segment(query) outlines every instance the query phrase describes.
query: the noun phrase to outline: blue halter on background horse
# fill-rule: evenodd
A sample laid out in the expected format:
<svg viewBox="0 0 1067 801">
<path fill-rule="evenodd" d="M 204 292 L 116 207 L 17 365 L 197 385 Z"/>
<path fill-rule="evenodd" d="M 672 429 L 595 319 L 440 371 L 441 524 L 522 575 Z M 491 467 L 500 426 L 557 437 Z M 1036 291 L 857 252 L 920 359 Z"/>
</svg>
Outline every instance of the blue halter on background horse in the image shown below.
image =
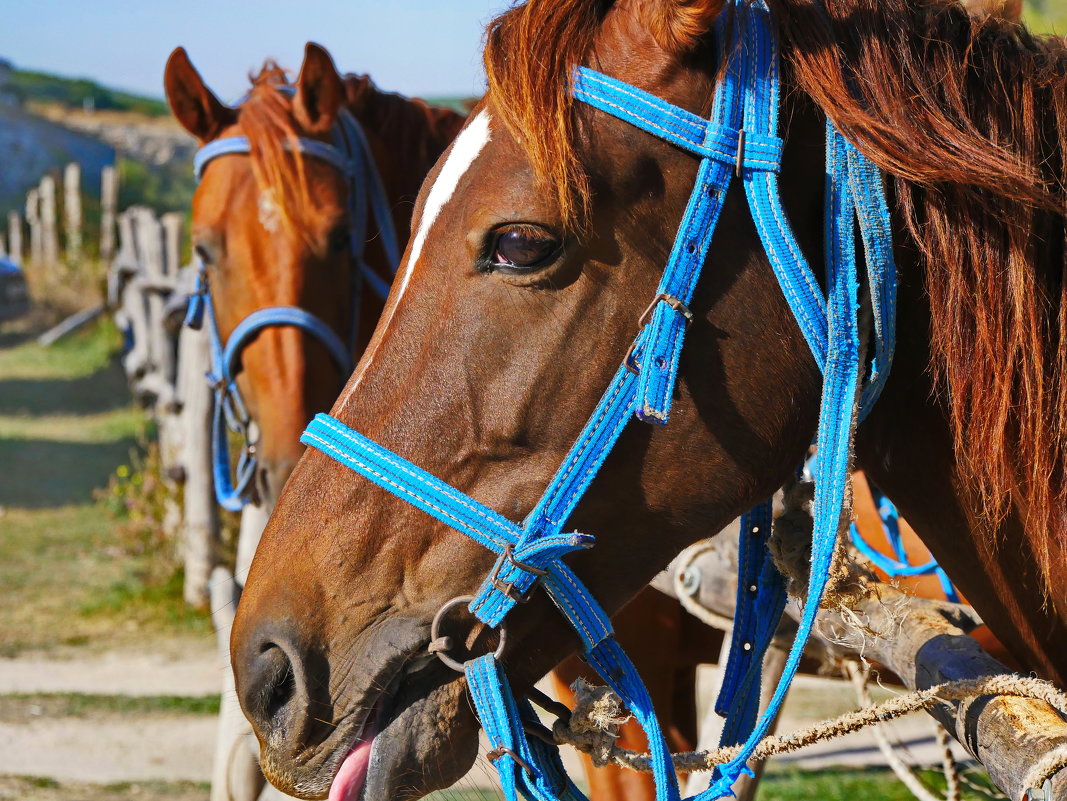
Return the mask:
<svg viewBox="0 0 1067 801">
<path fill-rule="evenodd" d="M 827 298 L 802 254 L 787 221 L 777 187 L 783 143 L 778 135 L 779 69 L 776 33 L 768 8 L 759 0 L 732 0 L 724 17 L 732 20 L 730 44 L 722 23 L 719 40 L 727 62 L 710 122 L 625 83 L 586 68 L 577 68 L 573 83 L 574 97 L 700 157 L 697 181 L 656 294 L 634 342 L 594 412 L 537 505 L 520 526 L 325 414 L 315 417 L 302 440 L 500 555 L 469 610 L 488 627 L 501 627 L 506 614 L 539 582 L 577 631 L 586 658 L 627 705 L 648 734 L 658 801 L 676 801 L 680 794 L 670 755 L 643 683 L 613 637 L 608 616 L 560 557 L 594 543 L 589 535 L 563 532 L 564 525 L 631 418 L 667 424 L 686 329 L 692 317 L 689 308 L 732 177 L 739 176 L 771 265 L 825 380 L 817 438 L 821 457 L 816 468 L 812 568 L 800 625 L 782 680 L 763 715 L 757 720 L 761 658 L 781 615 L 786 598 L 784 582 L 767 554 L 766 542 L 771 526 L 770 503 L 762 504 L 744 517 L 736 625 L 720 708 L 728 714 L 723 744 L 745 742 L 737 758 L 719 767 L 710 789 L 695 797 L 703 801 L 726 796 L 779 709 L 811 631 L 826 582 L 844 507 L 857 400 L 864 414 L 877 398 L 892 360 L 896 286 L 887 206 L 880 173 L 827 122 Z M 583 798 L 562 770 L 556 749 L 536 738 L 528 740 L 524 727 L 538 720 L 528 700 L 516 701 L 495 653 L 455 666 L 463 669 L 508 800 L 518 792 L 537 801 Z M 864 383 L 861 371 L 856 233 L 857 218 L 867 262 L 867 280 L 875 321 L 873 357 Z M 450 641 L 444 637 L 431 643 L 432 652 L 447 651 Z"/>
<path fill-rule="evenodd" d="M 872 496 L 882 522 L 883 531 L 887 541 L 894 553 L 894 557 L 887 556 L 876 549 L 865 540 L 857 525 L 853 523 L 850 530 L 851 540 L 856 549 L 884 573 L 892 578 L 934 575 L 938 580 L 948 601 L 959 604 L 960 598 L 952 582 L 936 560 L 932 559 L 922 564 L 914 565 L 910 563 L 902 537 L 898 512 L 891 500 L 875 487 L 871 486 Z"/>
<path fill-rule="evenodd" d="M 328 325 L 308 311 L 294 306 L 274 306 L 257 310 L 241 321 L 224 344 L 218 328 L 205 265 L 199 264 L 196 291 L 190 301 L 186 324 L 198 329 L 206 319 L 211 348 L 211 371 L 206 375 L 215 393 L 212 431 L 214 488 L 219 505 L 236 512 L 250 502 L 252 481 L 257 469 L 256 448 L 251 419 L 236 383 L 243 350 L 263 329 L 273 327 L 298 327 L 320 341 L 345 377 L 353 368 L 352 356 L 359 328 L 359 309 L 363 281 L 384 300 L 390 287 L 364 260 L 368 222 L 373 215 L 390 268 L 395 272 L 401 256 L 385 190 L 362 129 L 352 114 L 342 107 L 332 130 L 333 144 L 306 138 L 297 138 L 295 147 L 301 155 L 325 162 L 343 173 L 348 190 L 347 209 L 351 251 L 357 267 L 353 277 L 352 315 L 347 343 Z M 194 171 L 198 182 L 210 162 L 222 156 L 249 154 L 252 147 L 246 137 L 217 138 L 200 149 L 194 157 Z M 237 462 L 235 479 L 231 474 L 227 428 L 242 437 L 244 445 Z M 280 85 L 278 90 L 292 97 L 296 89 Z"/>
</svg>

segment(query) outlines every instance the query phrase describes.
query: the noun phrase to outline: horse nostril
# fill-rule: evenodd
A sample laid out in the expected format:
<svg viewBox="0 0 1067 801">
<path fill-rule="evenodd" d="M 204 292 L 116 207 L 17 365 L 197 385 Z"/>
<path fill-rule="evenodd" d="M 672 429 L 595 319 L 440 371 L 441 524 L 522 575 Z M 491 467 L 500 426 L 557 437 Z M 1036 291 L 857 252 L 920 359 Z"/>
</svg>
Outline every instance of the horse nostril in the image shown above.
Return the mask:
<svg viewBox="0 0 1067 801">
<path fill-rule="evenodd" d="M 275 642 L 264 641 L 248 667 L 242 691 L 246 712 L 251 720 L 265 729 L 282 724 L 294 713 L 298 694 L 297 669 L 285 648 Z"/>
<path fill-rule="evenodd" d="M 281 673 L 268 685 L 266 705 L 266 715 L 269 720 L 275 720 L 292 701 L 296 693 L 295 675 L 291 661 L 286 657 L 280 648 L 275 647 L 274 650 L 280 653 L 284 659 L 284 664 L 281 668 Z"/>
</svg>

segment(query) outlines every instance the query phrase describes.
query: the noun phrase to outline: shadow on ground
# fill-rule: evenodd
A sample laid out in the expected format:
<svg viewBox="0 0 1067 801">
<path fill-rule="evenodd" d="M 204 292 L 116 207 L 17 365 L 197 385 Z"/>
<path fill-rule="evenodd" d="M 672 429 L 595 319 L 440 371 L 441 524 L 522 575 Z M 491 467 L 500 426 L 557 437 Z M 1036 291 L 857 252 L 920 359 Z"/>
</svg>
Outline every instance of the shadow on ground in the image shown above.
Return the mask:
<svg viewBox="0 0 1067 801">
<path fill-rule="evenodd" d="M 128 461 L 130 452 L 136 445 L 136 438 L 131 437 L 105 443 L 83 443 L 30 439 L 16 439 L 0 440 L 0 463 L 3 467 L 3 479 L 0 483 L 0 505 L 21 508 L 43 508 L 91 501 L 93 489 L 105 486 L 116 466 Z"/>
<path fill-rule="evenodd" d="M 67 379 L 0 379 L 0 415 L 28 415 L 39 416 L 69 414 L 91 414 L 121 409 L 129 404 L 129 394 L 125 375 L 118 361 L 114 359 L 104 368 L 90 375 Z"/>
</svg>

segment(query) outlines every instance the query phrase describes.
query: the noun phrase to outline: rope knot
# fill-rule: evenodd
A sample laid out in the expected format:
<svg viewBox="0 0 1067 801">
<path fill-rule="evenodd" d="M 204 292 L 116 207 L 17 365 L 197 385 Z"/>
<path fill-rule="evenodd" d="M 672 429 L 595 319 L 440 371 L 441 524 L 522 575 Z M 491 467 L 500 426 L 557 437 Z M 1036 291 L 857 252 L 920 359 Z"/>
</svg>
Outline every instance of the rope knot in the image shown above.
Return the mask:
<svg viewBox="0 0 1067 801">
<path fill-rule="evenodd" d="M 557 740 L 571 744 L 588 754 L 596 767 L 602 767 L 610 763 L 620 728 L 631 716 L 618 696 L 609 687 L 592 685 L 579 677 L 570 687 L 575 699 L 574 709 L 568 720 L 560 719 L 554 723 L 553 732 Z"/>
</svg>

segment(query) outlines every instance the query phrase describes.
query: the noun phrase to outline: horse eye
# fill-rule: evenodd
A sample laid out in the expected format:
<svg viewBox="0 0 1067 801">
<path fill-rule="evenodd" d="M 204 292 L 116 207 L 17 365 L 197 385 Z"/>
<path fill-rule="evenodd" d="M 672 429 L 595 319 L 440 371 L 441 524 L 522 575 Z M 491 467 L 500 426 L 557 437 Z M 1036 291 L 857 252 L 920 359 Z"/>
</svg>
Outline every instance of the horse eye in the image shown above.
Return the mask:
<svg viewBox="0 0 1067 801">
<path fill-rule="evenodd" d="M 498 231 L 492 244 L 490 264 L 490 268 L 517 271 L 527 271 L 547 265 L 558 252 L 560 248 L 560 241 L 554 234 L 540 227 L 528 224 L 510 227 Z"/>
<path fill-rule="evenodd" d="M 194 248 L 196 256 L 200 259 L 205 266 L 210 265 L 214 263 L 214 254 L 208 246 L 197 243 Z"/>
</svg>

